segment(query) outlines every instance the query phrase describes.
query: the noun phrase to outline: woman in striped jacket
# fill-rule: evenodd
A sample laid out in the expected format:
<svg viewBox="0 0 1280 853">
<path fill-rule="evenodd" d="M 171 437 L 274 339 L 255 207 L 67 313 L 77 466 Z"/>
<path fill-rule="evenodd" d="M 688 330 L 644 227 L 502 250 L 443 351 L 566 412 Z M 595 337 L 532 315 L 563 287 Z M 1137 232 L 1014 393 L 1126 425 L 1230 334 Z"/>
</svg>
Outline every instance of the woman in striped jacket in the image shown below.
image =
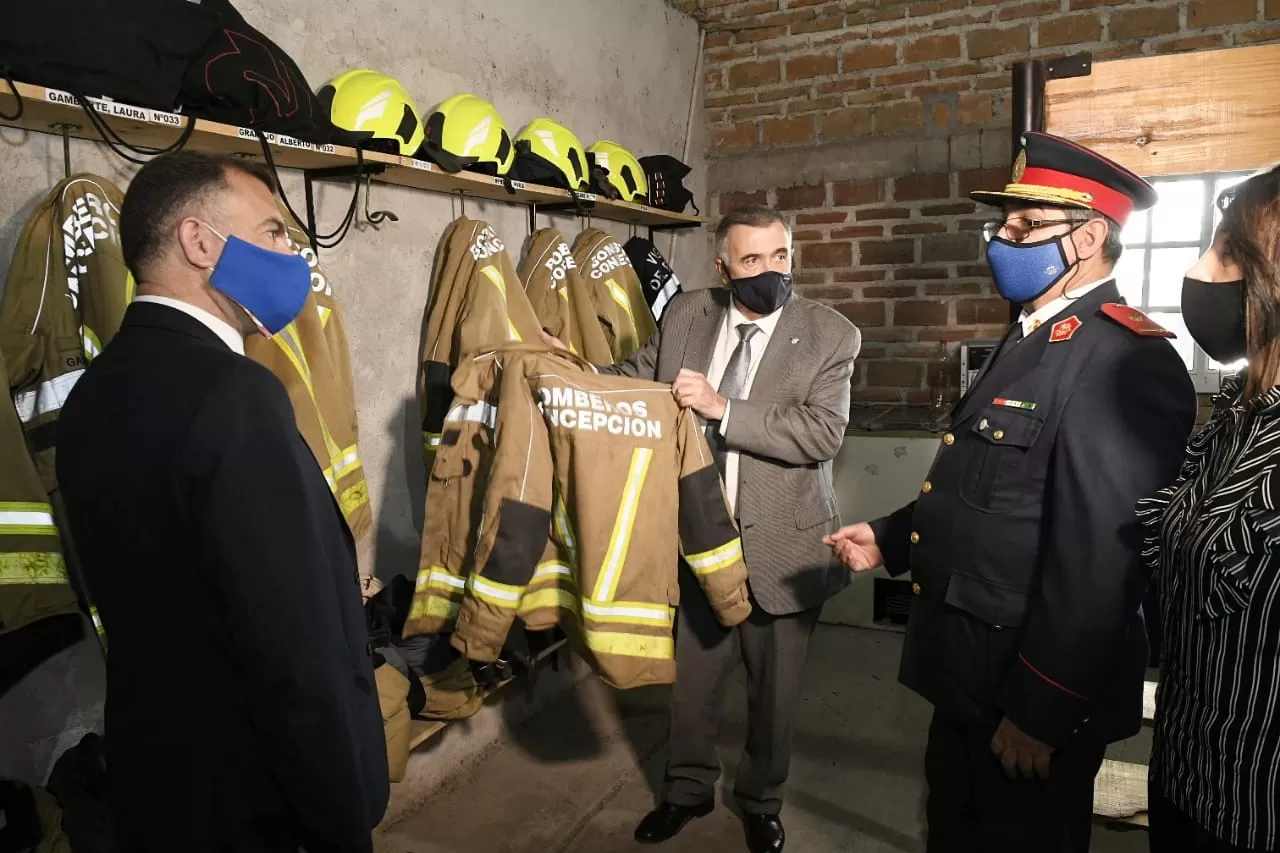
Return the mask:
<svg viewBox="0 0 1280 853">
<path fill-rule="evenodd" d="M 1222 194 L 1217 203 L 1223 215 L 1212 246 L 1186 275 L 1181 301 L 1188 331 L 1211 358 L 1226 365 L 1247 358 L 1247 367 L 1224 382 L 1207 425 L 1191 440 L 1181 472 L 1173 484 L 1137 505 L 1148 537 L 1145 554 L 1155 572 L 1163 621 L 1163 652 L 1150 773 L 1151 851 L 1271 851 L 1280 845 L 1280 209 L 1280 169 L 1260 173 Z"/>
</svg>

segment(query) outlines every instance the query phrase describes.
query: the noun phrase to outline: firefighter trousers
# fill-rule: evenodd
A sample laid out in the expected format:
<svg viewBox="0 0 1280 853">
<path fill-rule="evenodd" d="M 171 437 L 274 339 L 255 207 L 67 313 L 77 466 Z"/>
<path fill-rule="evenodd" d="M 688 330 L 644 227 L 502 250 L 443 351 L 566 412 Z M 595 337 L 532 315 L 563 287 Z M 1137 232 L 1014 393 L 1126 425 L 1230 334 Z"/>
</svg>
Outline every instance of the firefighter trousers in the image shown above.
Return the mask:
<svg viewBox="0 0 1280 853">
<path fill-rule="evenodd" d="M 778 814 L 782 805 L 782 788 L 789 771 L 792 731 L 809 640 L 819 618 L 820 607 L 781 617 L 768 614 L 753 599 L 751 616 L 735 628 L 722 628 L 688 568 L 682 563 L 679 571 L 680 592 L 675 641 L 677 677 L 672 694 L 669 750 L 663 789 L 663 800 L 680 805 L 711 803 L 721 768 L 716 751 L 727 681 L 739 657 L 746 664 L 748 699 L 748 734 L 734 784 L 734 797 L 745 813 Z"/>
</svg>

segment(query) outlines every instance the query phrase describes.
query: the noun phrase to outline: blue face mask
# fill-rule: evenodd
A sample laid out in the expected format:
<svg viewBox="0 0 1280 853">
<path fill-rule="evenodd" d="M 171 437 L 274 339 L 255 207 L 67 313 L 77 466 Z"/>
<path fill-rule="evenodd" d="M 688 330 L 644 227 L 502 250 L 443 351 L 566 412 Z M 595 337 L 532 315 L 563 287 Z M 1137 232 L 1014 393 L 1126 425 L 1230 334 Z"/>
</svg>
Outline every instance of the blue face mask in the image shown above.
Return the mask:
<svg viewBox="0 0 1280 853">
<path fill-rule="evenodd" d="M 1036 299 L 1062 280 L 1075 265 L 1068 262 L 1063 243 L 1069 234 L 1034 243 L 1015 243 L 1000 237 L 992 237 L 987 247 L 987 259 L 992 272 L 997 290 L 1002 297 L 1016 304 L 1026 304 Z"/>
<path fill-rule="evenodd" d="M 240 305 L 269 336 L 276 334 L 296 318 L 301 311 L 311 288 L 311 274 L 307 260 L 295 253 L 286 254 L 265 249 L 233 236 L 226 237 L 205 223 L 214 234 L 225 240 L 225 247 L 211 274 L 210 282 L 213 287 Z"/>
</svg>

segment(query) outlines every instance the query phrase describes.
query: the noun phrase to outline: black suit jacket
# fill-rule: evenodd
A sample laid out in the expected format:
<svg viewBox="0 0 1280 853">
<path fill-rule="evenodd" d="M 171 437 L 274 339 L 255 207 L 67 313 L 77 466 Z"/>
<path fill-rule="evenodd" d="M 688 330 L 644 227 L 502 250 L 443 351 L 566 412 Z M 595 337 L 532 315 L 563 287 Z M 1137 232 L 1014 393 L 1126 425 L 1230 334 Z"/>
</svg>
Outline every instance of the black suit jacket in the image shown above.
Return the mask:
<svg viewBox="0 0 1280 853">
<path fill-rule="evenodd" d="M 58 422 L 57 470 L 72 536 L 105 627 L 109 647 L 106 728 L 110 779 L 121 850 L 136 853 L 183 851 L 371 851 L 371 831 L 384 813 L 389 791 L 385 741 L 360 598 L 352 540 L 321 472 L 298 432 L 286 390 L 267 369 L 233 352 L 199 321 L 167 306 L 139 303 L 129 306 L 121 330 L 73 388 Z"/>
<path fill-rule="evenodd" d="M 873 525 L 889 572 L 911 572 L 917 588 L 900 670 L 901 681 L 948 714 L 973 721 L 1003 713 L 1027 733 L 1055 746 L 1115 741 L 1139 731 L 1147 647 L 1141 604 L 1150 576 L 1140 557 L 1141 535 L 1135 515 L 1135 501 L 1164 487 L 1177 474 L 1196 413 L 1196 396 L 1183 361 L 1166 339 L 1136 334 L 1104 313 L 1103 304 L 1123 301 L 1113 282 L 1090 291 L 1018 343 L 1002 345 L 952 414 L 952 423 L 916 501 Z"/>
</svg>

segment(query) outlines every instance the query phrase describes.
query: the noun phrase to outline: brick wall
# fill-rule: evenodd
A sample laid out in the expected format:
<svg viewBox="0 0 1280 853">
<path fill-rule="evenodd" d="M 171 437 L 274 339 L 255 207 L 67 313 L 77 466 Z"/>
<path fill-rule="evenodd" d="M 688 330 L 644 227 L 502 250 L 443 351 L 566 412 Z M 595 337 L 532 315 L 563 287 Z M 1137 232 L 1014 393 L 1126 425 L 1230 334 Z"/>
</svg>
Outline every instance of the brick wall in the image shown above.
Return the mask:
<svg viewBox="0 0 1280 853">
<path fill-rule="evenodd" d="M 797 250 L 796 278 L 801 293 L 834 305 L 862 328 L 866 342 L 855 379 L 854 399 L 869 402 L 924 402 L 928 362 L 937 353 L 938 341 L 1000 336 L 1009 306 L 994 294 L 982 257 L 980 225 L 994 213 L 965 199 L 970 188 L 1001 186 L 1009 176 L 1011 67 L 1022 58 L 1054 58 L 1087 50 L 1098 60 L 1280 41 L 1280 0 L 724 0 L 670 0 L 702 21 L 706 30 L 705 117 L 711 132 L 710 185 L 716 214 L 746 202 L 769 202 L 793 217 Z"/>
</svg>

